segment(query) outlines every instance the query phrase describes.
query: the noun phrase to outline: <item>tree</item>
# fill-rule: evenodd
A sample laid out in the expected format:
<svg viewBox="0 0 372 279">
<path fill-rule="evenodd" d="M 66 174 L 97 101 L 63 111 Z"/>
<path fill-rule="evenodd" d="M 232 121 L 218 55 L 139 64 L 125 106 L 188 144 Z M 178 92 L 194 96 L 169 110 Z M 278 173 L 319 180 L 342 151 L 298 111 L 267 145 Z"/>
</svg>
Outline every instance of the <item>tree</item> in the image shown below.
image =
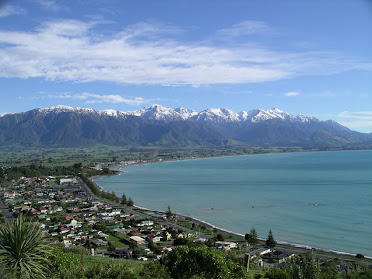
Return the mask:
<svg viewBox="0 0 372 279">
<path fill-rule="evenodd" d="M 128 201 L 125 194 L 123 194 L 122 197 L 121 204 L 125 205 L 129 202 Z"/>
<path fill-rule="evenodd" d="M 164 279 L 171 279 L 171 278 L 165 267 L 158 262 L 152 262 L 152 263 L 144 265 L 142 269 L 139 274 L 141 279 L 155 279 L 159 278 Z"/>
<path fill-rule="evenodd" d="M 250 231 L 250 233 L 245 235 L 245 238 L 249 244 L 254 246 L 257 245 L 258 241 L 258 238 L 257 233 L 254 227 L 255 226 L 253 226 Z"/>
<path fill-rule="evenodd" d="M 167 219 L 170 219 L 171 218 L 173 214 L 172 214 L 170 205 L 168 205 L 168 210 L 167 208 L 166 215 Z"/>
<path fill-rule="evenodd" d="M 265 278 L 272 279 L 284 279 L 291 278 L 288 273 L 285 269 L 274 268 L 270 268 L 266 273 L 265 276 Z M 294 278 L 296 278 L 295 276 Z"/>
<path fill-rule="evenodd" d="M 266 245 L 272 249 L 276 246 L 276 242 L 273 236 L 272 231 L 270 228 L 268 236 L 266 240 Z"/>
<path fill-rule="evenodd" d="M 116 249 L 113 243 L 109 241 L 108 242 L 108 246 L 107 251 L 110 252 L 115 252 Z"/>
<path fill-rule="evenodd" d="M 292 266 L 288 271 L 289 275 L 290 273 L 290 278 L 310 278 L 315 279 L 320 278 L 320 272 L 319 263 L 315 261 L 314 254 L 312 249 L 312 255 L 310 256 L 308 255 L 298 256 L 293 259 L 292 260 Z M 322 278 L 335 278 L 331 272 L 331 274 L 327 274 L 326 270 L 324 270 L 324 277 Z M 334 271 L 336 270 L 335 268 Z M 331 277 L 328 276 L 330 275 Z"/>
<path fill-rule="evenodd" d="M 161 258 L 161 264 L 165 266 L 172 278 L 177 279 L 202 278 L 208 279 L 221 278 L 247 278 L 247 274 L 242 267 L 237 265 L 230 260 L 226 258 L 222 252 L 216 249 L 210 248 L 204 246 L 194 247 L 179 246 Z"/>
<path fill-rule="evenodd" d="M 129 197 L 127 204 L 129 206 L 133 206 L 134 204 L 134 203 L 131 197 Z"/>
<path fill-rule="evenodd" d="M 5 223 L 0 226 L 0 256 L 2 256 L 1 264 L 5 270 L 16 275 L 17 278 L 21 278 L 25 277 L 30 278 L 41 277 L 45 277 L 48 270 L 49 260 L 48 260 L 52 255 L 50 247 L 46 245 L 45 240 L 43 239 L 39 223 L 33 222 L 27 222 L 21 213 L 16 220 L 11 223 Z"/>
<path fill-rule="evenodd" d="M 80 172 L 81 172 L 82 167 L 82 163 L 81 162 L 79 163 L 75 163 L 73 166 L 74 173 L 77 174 Z"/>
<path fill-rule="evenodd" d="M 224 236 L 220 233 L 219 232 L 216 236 L 217 241 L 224 241 Z"/>
</svg>

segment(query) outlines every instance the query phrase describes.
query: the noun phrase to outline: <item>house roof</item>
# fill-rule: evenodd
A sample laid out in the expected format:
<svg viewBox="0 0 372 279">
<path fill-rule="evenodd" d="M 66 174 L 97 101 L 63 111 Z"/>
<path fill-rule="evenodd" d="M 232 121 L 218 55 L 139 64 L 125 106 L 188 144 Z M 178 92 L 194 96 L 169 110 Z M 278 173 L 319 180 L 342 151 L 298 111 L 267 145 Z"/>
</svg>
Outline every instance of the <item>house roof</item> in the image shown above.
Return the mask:
<svg viewBox="0 0 372 279">
<path fill-rule="evenodd" d="M 145 240 L 143 238 L 136 236 L 131 236 L 130 239 L 137 242 L 144 242 Z"/>
<path fill-rule="evenodd" d="M 125 248 L 127 249 L 116 249 L 115 252 L 117 254 L 131 254 L 133 253 L 133 249 L 129 248 Z"/>
</svg>

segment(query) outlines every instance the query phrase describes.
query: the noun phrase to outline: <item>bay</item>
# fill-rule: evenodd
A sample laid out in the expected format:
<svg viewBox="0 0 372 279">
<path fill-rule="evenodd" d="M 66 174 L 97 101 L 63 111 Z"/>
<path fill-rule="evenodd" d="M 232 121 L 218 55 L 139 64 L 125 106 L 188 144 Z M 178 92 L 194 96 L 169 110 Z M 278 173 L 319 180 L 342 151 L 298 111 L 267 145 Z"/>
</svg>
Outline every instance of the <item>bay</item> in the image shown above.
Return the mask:
<svg viewBox="0 0 372 279">
<path fill-rule="evenodd" d="M 244 234 L 254 225 L 260 238 L 265 238 L 271 228 L 277 241 L 341 252 L 361 253 L 372 258 L 372 151 L 338 151 L 336 152 L 322 152 L 269 154 L 197 159 L 157 163 L 125 167 L 120 175 L 96 178 L 95 182 L 107 191 L 113 191 L 119 196 L 125 193 L 127 197 L 132 197 L 136 205 L 148 208 L 165 211 L 170 204 L 172 211 L 199 219 L 233 232 Z"/>
</svg>

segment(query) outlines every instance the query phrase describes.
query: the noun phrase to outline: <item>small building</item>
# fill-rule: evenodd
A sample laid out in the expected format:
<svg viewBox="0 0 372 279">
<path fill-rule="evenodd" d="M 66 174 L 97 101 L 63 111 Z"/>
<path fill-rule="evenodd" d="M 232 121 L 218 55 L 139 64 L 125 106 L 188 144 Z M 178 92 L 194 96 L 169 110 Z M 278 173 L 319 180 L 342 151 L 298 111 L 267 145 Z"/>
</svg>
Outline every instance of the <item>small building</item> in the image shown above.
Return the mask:
<svg viewBox="0 0 372 279">
<path fill-rule="evenodd" d="M 99 246 L 103 246 L 107 244 L 107 241 L 104 241 L 100 239 L 95 238 L 91 240 L 91 244 L 92 243 L 99 247 Z"/>
<path fill-rule="evenodd" d="M 59 182 L 60 185 L 67 185 L 74 184 L 78 184 L 78 182 L 76 178 L 61 178 Z"/>
<path fill-rule="evenodd" d="M 146 240 L 151 243 L 156 242 L 158 242 L 162 240 L 162 237 L 160 236 L 158 236 L 154 234 L 149 234 L 146 236 Z"/>
<path fill-rule="evenodd" d="M 220 249 L 222 249 L 229 250 L 237 247 L 237 244 L 233 242 L 218 241 L 216 242 L 215 243 L 215 248 Z"/>
<path fill-rule="evenodd" d="M 115 251 L 115 255 L 121 258 L 128 258 L 132 257 L 133 253 L 133 249 L 129 248 L 125 248 L 127 249 L 116 249 Z"/>
<path fill-rule="evenodd" d="M 137 236 L 131 236 L 130 239 L 131 241 L 137 243 L 137 245 L 140 245 L 145 243 L 145 239 L 142 238 Z"/>
<path fill-rule="evenodd" d="M 63 239 L 63 244 L 64 242 L 65 247 L 68 247 L 72 245 L 72 242 L 73 240 L 69 238 L 65 238 L 67 239 Z"/>
<path fill-rule="evenodd" d="M 268 247 L 262 247 L 264 248 L 259 248 L 253 251 L 249 252 L 251 253 L 246 254 L 252 258 L 250 259 L 254 259 L 256 256 L 260 256 L 267 253 L 271 252 L 271 249 Z"/>
<path fill-rule="evenodd" d="M 269 260 L 269 262 L 273 262 L 277 261 L 279 264 L 284 262 L 292 258 L 296 254 L 281 251 L 277 250 L 275 250 L 275 251 L 263 254 L 262 257 L 264 259 Z"/>
<path fill-rule="evenodd" d="M 72 219 L 74 218 L 70 215 L 65 215 L 64 217 L 66 221 L 67 219 L 67 221 Z"/>
<path fill-rule="evenodd" d="M 67 228 L 61 228 L 60 230 L 60 234 L 64 234 L 69 232 L 71 230 Z"/>
<path fill-rule="evenodd" d="M 17 194 L 13 191 L 8 191 L 10 192 L 4 192 L 4 199 L 14 199 L 16 195 Z"/>
<path fill-rule="evenodd" d="M 149 226 L 153 226 L 154 224 L 154 222 L 149 220 L 145 220 L 145 221 L 140 222 L 142 223 L 137 224 L 138 227 Z"/>
<path fill-rule="evenodd" d="M 100 230 L 97 234 L 98 236 L 106 239 L 110 236 L 106 234 L 101 231 Z"/>
</svg>

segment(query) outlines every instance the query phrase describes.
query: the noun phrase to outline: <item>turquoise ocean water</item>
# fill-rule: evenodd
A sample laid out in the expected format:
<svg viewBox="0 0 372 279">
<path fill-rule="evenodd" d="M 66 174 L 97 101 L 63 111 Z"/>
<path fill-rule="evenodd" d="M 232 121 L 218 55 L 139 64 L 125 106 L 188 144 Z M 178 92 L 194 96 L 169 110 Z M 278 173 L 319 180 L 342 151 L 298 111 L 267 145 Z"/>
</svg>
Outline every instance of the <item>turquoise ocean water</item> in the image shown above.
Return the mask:
<svg viewBox="0 0 372 279">
<path fill-rule="evenodd" d="M 341 151 L 339 152 L 322 152 L 253 155 L 176 161 L 133 166 L 124 168 L 122 175 L 96 178 L 95 182 L 106 190 L 115 192 L 119 197 L 124 193 L 134 199 L 136 205 L 148 208 L 165 211 L 170 204 L 172 211 L 197 218 L 227 230 L 243 234 L 247 233 L 254 224 L 260 238 L 266 238 L 270 228 L 278 241 L 348 253 L 361 253 L 372 258 L 372 151 Z"/>
</svg>

